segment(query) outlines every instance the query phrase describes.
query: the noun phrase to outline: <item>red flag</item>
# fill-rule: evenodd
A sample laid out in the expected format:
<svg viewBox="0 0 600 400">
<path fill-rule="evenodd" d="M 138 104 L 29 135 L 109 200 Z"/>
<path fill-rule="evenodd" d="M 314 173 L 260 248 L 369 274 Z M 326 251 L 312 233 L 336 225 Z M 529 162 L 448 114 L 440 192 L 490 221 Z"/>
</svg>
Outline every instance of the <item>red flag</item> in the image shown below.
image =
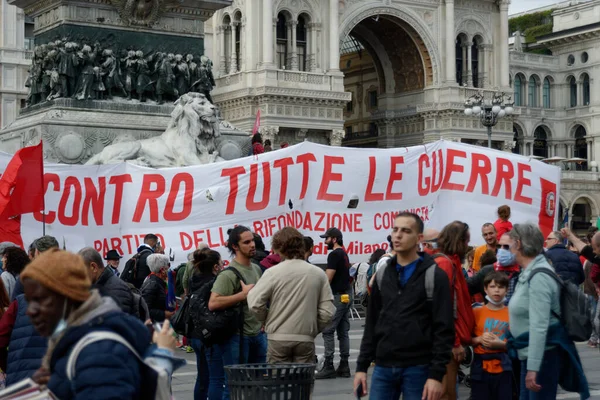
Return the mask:
<svg viewBox="0 0 600 400">
<path fill-rule="evenodd" d="M 0 242 L 8 241 L 18 245 L 22 248 L 24 248 L 24 246 L 21 234 L 21 217 L 22 216 L 18 215 L 13 218 L 9 218 L 4 220 L 0 223 Z"/>
<path fill-rule="evenodd" d="M 254 136 L 257 132 L 258 133 L 260 126 L 260 118 L 261 114 L 260 109 L 259 109 L 256 116 L 255 123 L 253 127 L 252 135 Z"/>
<path fill-rule="evenodd" d="M 44 193 L 43 152 L 41 141 L 37 146 L 26 147 L 18 150 L 8 164 L 0 179 L 0 221 L 5 221 L 11 217 L 18 215 L 40 211 L 44 210 Z"/>
</svg>

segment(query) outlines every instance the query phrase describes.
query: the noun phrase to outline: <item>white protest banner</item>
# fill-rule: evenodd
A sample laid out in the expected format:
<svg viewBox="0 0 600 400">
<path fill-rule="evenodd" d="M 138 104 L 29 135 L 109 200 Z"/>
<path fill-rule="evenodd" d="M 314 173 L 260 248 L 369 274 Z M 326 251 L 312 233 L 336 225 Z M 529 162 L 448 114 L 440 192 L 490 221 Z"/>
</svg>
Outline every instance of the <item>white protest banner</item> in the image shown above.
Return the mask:
<svg viewBox="0 0 600 400">
<path fill-rule="evenodd" d="M 92 166 L 45 164 L 46 233 L 54 236 L 72 252 L 86 246 L 93 246 L 104 255 L 112 248 L 128 257 L 135 253 L 145 234 L 156 233 L 164 247 L 174 251 L 177 263 L 185 261 L 187 254 L 203 242 L 230 258 L 225 248 L 226 230 L 236 225 L 245 225 L 263 237 L 268 250 L 271 236 L 279 229 L 291 225 L 313 238 L 317 245 L 311 262 L 326 263 L 326 249 L 319 237 L 328 227 L 337 226 L 344 234 L 344 244 L 352 262 L 365 260 L 378 246 L 387 249 L 386 237 L 390 233 L 396 212 L 409 211 L 418 214 L 427 226 L 439 229 L 453 220 L 463 220 L 471 226 L 473 244 L 483 243 L 480 234 L 481 224 L 495 221 L 497 207 L 506 203 L 512 208 L 512 223 L 531 221 L 540 225 L 546 233 L 554 228 L 560 181 L 560 169 L 519 155 L 451 142 L 440 141 L 409 148 L 381 149 L 365 149 L 332 147 L 306 142 L 277 151 L 211 165 L 155 170 L 125 163 L 114 165 Z M 42 213 L 22 216 L 22 236 L 26 245 L 42 234 Z M 8 163 L 11 155 L 1 154 L 0 170 Z M 347 208 L 351 200 L 357 202 L 356 208 Z"/>
</svg>

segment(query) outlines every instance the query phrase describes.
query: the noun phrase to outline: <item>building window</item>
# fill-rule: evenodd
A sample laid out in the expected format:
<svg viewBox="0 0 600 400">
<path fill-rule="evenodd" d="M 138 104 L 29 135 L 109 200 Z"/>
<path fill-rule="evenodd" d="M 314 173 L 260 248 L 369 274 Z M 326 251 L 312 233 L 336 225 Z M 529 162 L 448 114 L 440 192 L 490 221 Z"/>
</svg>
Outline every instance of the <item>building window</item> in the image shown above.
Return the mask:
<svg viewBox="0 0 600 400">
<path fill-rule="evenodd" d="M 369 125 L 369 135 L 373 137 L 374 136 L 378 136 L 378 129 L 376 123 L 371 122 Z"/>
<path fill-rule="evenodd" d="M 378 107 L 378 94 L 376 90 L 372 90 L 371 92 L 370 90 L 368 94 L 369 98 L 369 107 L 373 109 Z"/>
<path fill-rule="evenodd" d="M 587 52 L 583 52 L 581 55 L 581 61 L 582 63 L 586 63 L 588 61 L 589 57 Z"/>
<path fill-rule="evenodd" d="M 543 107 L 546 108 L 551 108 L 550 80 L 547 78 L 544 79 L 543 88 Z"/>
<path fill-rule="evenodd" d="M 345 138 L 348 139 L 351 137 L 352 133 L 353 129 L 352 131 L 352 126 L 349 126 L 345 128 L 346 134 L 345 133 Z"/>
<path fill-rule="evenodd" d="M 241 33 L 242 27 L 241 23 L 239 23 L 235 32 L 236 37 L 235 39 L 236 43 L 235 41 L 236 50 L 235 48 L 236 54 L 236 60 L 237 70 L 240 71 L 241 69 Z"/>
<path fill-rule="evenodd" d="M 277 36 L 277 64 L 279 69 L 285 69 L 287 60 L 287 39 L 288 41 L 287 32 L 287 20 L 283 12 L 278 14 L 276 30 Z"/>
<path fill-rule="evenodd" d="M 534 132 L 533 155 L 545 158 L 549 157 L 548 156 L 547 135 L 543 127 L 538 127 Z"/>
<path fill-rule="evenodd" d="M 584 73 L 582 81 L 583 80 L 582 88 L 583 92 L 583 105 L 587 107 L 590 103 L 590 84 L 589 75 Z"/>
<path fill-rule="evenodd" d="M 520 75 L 516 75 L 515 77 L 514 84 L 514 94 L 515 98 L 514 98 L 516 107 L 517 106 L 522 106 L 522 81 Z"/>
<path fill-rule="evenodd" d="M 306 71 L 306 56 L 307 38 L 306 19 L 301 15 L 298 19 L 298 23 L 296 29 L 297 59 L 298 57 L 298 69 L 301 71 Z"/>
<path fill-rule="evenodd" d="M 570 107 L 576 107 L 577 105 L 577 83 L 575 78 L 571 76 L 569 80 L 570 92 Z"/>
<path fill-rule="evenodd" d="M 346 108 L 346 112 L 351 113 L 353 112 L 353 101 L 351 100 L 347 103 Z"/>
<path fill-rule="evenodd" d="M 231 54 L 232 50 L 231 46 L 231 42 L 232 28 L 230 16 L 226 16 L 223 21 L 223 30 L 224 50 L 225 54 L 224 55 L 225 66 L 224 69 L 226 74 L 230 74 L 229 73 L 231 66 Z"/>
<path fill-rule="evenodd" d="M 519 137 L 519 132 L 515 124 L 513 127 L 513 141 L 515 145 L 513 148 L 512 152 L 515 154 L 521 154 L 521 141 Z"/>
<path fill-rule="evenodd" d="M 529 99 L 528 104 L 531 107 L 538 107 L 537 100 L 538 95 L 536 79 L 532 76 L 529 80 L 529 90 L 528 95 Z"/>
<path fill-rule="evenodd" d="M 24 99 L 20 99 L 20 108 L 22 109 L 26 107 L 26 100 Z"/>
<path fill-rule="evenodd" d="M 471 62 L 472 75 L 473 87 L 478 88 L 480 87 L 479 82 L 479 46 L 476 40 L 477 39 L 473 39 L 471 54 L 472 59 Z"/>
<path fill-rule="evenodd" d="M 575 138 L 574 157 L 581 158 L 587 160 L 588 155 L 587 150 L 586 131 L 583 126 L 579 125 L 575 132 Z M 587 171 L 587 161 L 585 162 L 581 162 L 575 163 L 576 170 Z"/>
<path fill-rule="evenodd" d="M 456 46 L 455 50 L 456 56 L 456 79 L 457 83 L 461 86 L 463 85 L 463 79 L 464 75 L 463 66 L 463 53 L 462 38 L 457 36 L 456 42 Z"/>
</svg>

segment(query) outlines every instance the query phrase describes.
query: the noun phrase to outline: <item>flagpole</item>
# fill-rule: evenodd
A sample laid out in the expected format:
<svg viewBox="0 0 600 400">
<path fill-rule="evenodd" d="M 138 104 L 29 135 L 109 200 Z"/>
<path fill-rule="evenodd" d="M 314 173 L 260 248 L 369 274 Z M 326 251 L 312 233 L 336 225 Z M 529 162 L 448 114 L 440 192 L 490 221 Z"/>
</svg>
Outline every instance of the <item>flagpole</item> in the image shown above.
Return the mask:
<svg viewBox="0 0 600 400">
<path fill-rule="evenodd" d="M 41 236 L 46 236 L 46 220 L 45 209 L 44 209 L 42 214 L 43 230 L 43 235 Z"/>
</svg>

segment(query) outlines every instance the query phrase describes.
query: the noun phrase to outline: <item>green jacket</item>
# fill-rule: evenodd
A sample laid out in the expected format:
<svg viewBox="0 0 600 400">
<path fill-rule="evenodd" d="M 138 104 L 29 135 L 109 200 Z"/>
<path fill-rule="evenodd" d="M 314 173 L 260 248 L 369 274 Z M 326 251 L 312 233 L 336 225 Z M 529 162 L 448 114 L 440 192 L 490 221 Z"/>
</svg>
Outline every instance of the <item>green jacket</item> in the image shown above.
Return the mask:
<svg viewBox="0 0 600 400">
<path fill-rule="evenodd" d="M 539 371 L 545 351 L 554 347 L 547 344 L 547 333 L 550 326 L 561 321 L 551 312 L 553 311 L 560 316 L 560 288 L 554 279 L 546 274 L 538 273 L 529 281 L 530 276 L 533 270 L 543 268 L 553 270 L 543 254 L 540 254 L 527 266 L 521 272 L 515 292 L 509 304 L 510 330 L 513 337 L 519 337 L 529 331 L 529 345 L 518 350 L 518 356 L 520 360 L 527 360 L 527 371 Z"/>
</svg>

